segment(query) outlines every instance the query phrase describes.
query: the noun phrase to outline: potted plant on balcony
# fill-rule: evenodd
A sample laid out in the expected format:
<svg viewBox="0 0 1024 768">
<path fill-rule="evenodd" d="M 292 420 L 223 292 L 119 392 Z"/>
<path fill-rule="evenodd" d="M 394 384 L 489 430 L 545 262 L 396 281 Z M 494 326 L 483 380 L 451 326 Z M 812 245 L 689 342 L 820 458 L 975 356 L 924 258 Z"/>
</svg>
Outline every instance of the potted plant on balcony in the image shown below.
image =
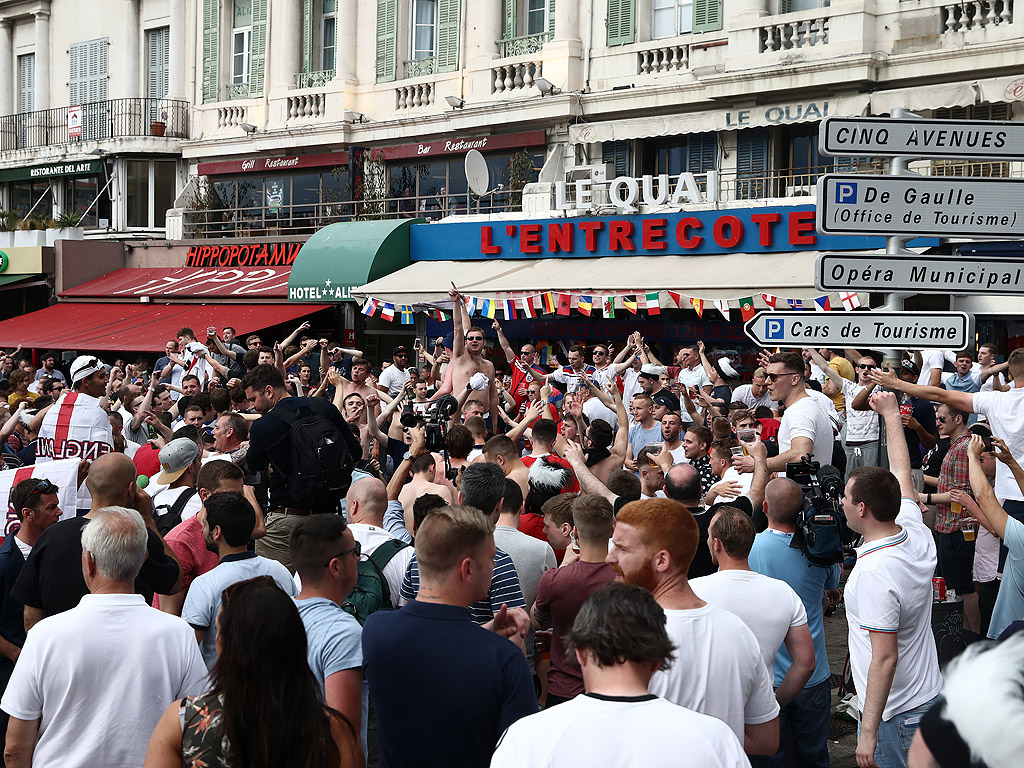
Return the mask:
<svg viewBox="0 0 1024 768">
<path fill-rule="evenodd" d="M 47 245 L 53 245 L 58 239 L 75 240 L 84 240 L 84 229 L 79 226 L 83 215 L 76 211 L 62 211 L 52 223 L 54 226 L 47 228 L 46 233 Z"/>
<path fill-rule="evenodd" d="M 17 225 L 17 229 L 14 234 L 14 247 L 38 247 L 46 244 L 46 230 L 49 226 L 50 220 L 40 214 L 32 213 L 27 216 Z"/>
<path fill-rule="evenodd" d="M 151 121 L 150 130 L 153 136 L 165 136 L 167 113 L 164 109 L 160 114 L 160 119 Z"/>
<path fill-rule="evenodd" d="M 18 222 L 17 211 L 12 211 L 0 210 L 0 248 L 7 247 L 12 247 L 14 242 L 14 231 L 16 230 Z"/>
</svg>

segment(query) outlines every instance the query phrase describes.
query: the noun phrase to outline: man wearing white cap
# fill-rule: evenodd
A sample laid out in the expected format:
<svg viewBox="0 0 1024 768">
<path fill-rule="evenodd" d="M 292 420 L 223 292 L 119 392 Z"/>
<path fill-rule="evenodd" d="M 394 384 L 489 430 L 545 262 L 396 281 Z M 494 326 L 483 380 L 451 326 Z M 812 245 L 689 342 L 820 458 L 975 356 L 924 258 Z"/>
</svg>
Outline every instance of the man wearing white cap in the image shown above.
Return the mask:
<svg viewBox="0 0 1024 768">
<path fill-rule="evenodd" d="M 201 452 L 196 442 L 189 437 L 181 437 L 168 442 L 159 452 L 161 472 L 151 483 L 150 487 L 156 486 L 162 489 L 152 495 L 154 508 L 153 516 L 158 529 L 162 534 L 167 532 L 183 521 L 197 514 L 202 506 L 202 502 L 195 487 L 198 474 L 202 461 Z"/>
<path fill-rule="evenodd" d="M 113 437 L 107 410 L 101 407 L 101 400 L 106 394 L 108 375 L 104 364 L 96 356 L 78 356 L 71 365 L 72 390 L 64 393 L 47 413 L 41 426 L 36 451 L 36 463 L 68 458 L 77 458 L 91 461 L 114 450 Z"/>
</svg>

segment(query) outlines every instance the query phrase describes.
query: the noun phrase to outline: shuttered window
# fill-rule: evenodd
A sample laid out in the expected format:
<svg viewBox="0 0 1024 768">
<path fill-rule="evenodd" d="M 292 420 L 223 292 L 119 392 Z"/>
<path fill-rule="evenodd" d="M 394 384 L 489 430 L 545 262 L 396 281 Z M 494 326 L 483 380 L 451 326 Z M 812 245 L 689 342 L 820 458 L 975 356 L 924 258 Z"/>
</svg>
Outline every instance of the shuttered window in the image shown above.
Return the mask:
<svg viewBox="0 0 1024 768">
<path fill-rule="evenodd" d="M 437 72 L 450 72 L 458 69 L 459 63 L 460 0 L 438 0 L 437 35 Z"/>
<path fill-rule="evenodd" d="M 693 32 L 704 32 L 721 30 L 723 26 L 723 15 L 722 0 L 693 0 Z"/>
<path fill-rule="evenodd" d="M 219 53 L 220 11 L 219 0 L 203 0 L 202 71 L 202 94 L 204 103 L 216 102 L 219 96 L 218 92 L 219 82 Z"/>
<path fill-rule="evenodd" d="M 109 43 L 106 38 L 71 44 L 69 51 L 70 70 L 69 75 L 69 105 L 84 105 L 83 114 L 83 139 L 96 139 L 105 137 L 107 132 L 108 60 Z"/>
<path fill-rule="evenodd" d="M 768 168 L 769 135 L 767 129 L 760 128 L 740 131 L 737 135 L 737 199 L 751 199 L 764 197 L 766 192 L 766 179 Z"/>
<path fill-rule="evenodd" d="M 608 0 L 607 7 L 607 46 L 621 45 L 634 43 L 635 34 L 634 27 L 635 7 L 634 0 Z"/>
<path fill-rule="evenodd" d="M 334 70 L 336 66 L 337 42 L 337 19 L 336 15 L 337 5 L 337 0 L 323 0 L 321 20 L 321 48 L 320 71 L 327 71 Z"/>
<path fill-rule="evenodd" d="M 267 42 L 266 36 L 268 0 L 252 0 L 251 47 L 249 69 L 249 97 L 255 97 L 262 96 L 264 91 Z"/>
<path fill-rule="evenodd" d="M 19 91 L 19 112 L 24 113 L 34 111 L 34 84 L 35 58 L 34 54 L 18 56 Z"/>
<path fill-rule="evenodd" d="M 705 173 L 710 170 L 715 170 L 717 166 L 717 134 L 713 132 L 692 134 L 687 137 L 687 165 L 686 170 L 696 174 Z"/>
<path fill-rule="evenodd" d="M 147 70 L 146 95 L 149 100 L 149 121 L 160 119 L 159 100 L 164 98 L 168 91 L 169 55 L 169 27 L 156 28 L 146 32 Z"/>
<path fill-rule="evenodd" d="M 607 141 L 602 144 L 602 163 L 609 164 L 614 164 L 614 177 L 627 176 L 630 174 L 630 140 L 618 140 L 616 141 Z"/>
<path fill-rule="evenodd" d="M 376 35 L 376 79 L 377 83 L 390 82 L 396 80 L 397 60 L 397 26 L 398 0 L 377 0 Z"/>
</svg>

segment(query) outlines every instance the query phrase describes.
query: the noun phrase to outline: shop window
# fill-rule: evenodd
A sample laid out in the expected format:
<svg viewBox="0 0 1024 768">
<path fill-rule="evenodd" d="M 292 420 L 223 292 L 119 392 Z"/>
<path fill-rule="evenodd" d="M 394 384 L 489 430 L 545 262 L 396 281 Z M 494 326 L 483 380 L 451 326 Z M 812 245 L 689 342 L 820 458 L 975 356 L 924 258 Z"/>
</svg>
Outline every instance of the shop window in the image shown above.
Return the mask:
<svg viewBox="0 0 1024 768">
<path fill-rule="evenodd" d="M 84 214 L 79 226 L 89 228 L 99 227 L 106 228 L 111 225 L 112 202 L 106 178 L 101 176 L 69 178 L 64 181 L 62 210 Z"/>
<path fill-rule="evenodd" d="M 133 228 L 158 229 L 165 226 L 166 211 L 173 205 L 176 189 L 176 170 L 174 161 L 140 160 L 125 160 L 125 205 L 126 227 Z"/>
<path fill-rule="evenodd" d="M 19 217 L 25 217 L 31 209 L 34 213 L 48 216 L 52 214 L 53 201 L 50 183 L 46 181 L 23 181 L 11 183 L 11 209 L 16 212 Z"/>
</svg>

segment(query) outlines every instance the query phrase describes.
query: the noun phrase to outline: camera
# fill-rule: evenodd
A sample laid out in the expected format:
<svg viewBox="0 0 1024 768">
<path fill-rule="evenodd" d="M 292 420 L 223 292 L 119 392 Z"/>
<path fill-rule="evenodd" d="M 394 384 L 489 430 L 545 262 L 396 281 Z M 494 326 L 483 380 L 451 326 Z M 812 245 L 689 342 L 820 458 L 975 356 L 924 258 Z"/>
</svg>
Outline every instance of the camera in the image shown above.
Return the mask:
<svg viewBox="0 0 1024 768">
<path fill-rule="evenodd" d="M 441 453 L 445 463 L 445 474 L 450 481 L 454 482 L 457 472 L 451 468 L 446 446 L 447 430 L 447 423 L 458 408 L 458 401 L 453 395 L 446 395 L 433 403 L 413 403 L 401 414 L 400 421 L 403 427 L 410 428 L 417 426 L 421 420 L 425 420 L 424 429 L 425 447 L 428 451 Z M 420 409 L 416 406 L 426 406 Z"/>
<path fill-rule="evenodd" d="M 821 466 L 819 462 L 812 461 L 809 456 L 805 456 L 798 462 L 787 463 L 786 476 L 798 484 L 803 492 L 803 503 L 796 522 L 796 529 L 790 546 L 801 550 L 806 559 L 812 564 L 826 567 L 843 562 L 845 546 L 853 541 L 854 535 L 848 526 L 842 507 L 843 479 L 839 471 L 832 465 Z"/>
</svg>

